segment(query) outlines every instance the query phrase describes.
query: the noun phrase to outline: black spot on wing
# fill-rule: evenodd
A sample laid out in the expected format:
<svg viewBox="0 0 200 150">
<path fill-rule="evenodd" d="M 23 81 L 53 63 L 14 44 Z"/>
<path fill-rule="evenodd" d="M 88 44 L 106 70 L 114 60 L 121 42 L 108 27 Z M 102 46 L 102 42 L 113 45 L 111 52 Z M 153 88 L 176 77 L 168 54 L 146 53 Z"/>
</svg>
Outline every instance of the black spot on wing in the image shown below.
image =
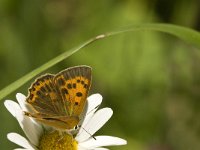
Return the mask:
<svg viewBox="0 0 200 150">
<path fill-rule="evenodd" d="M 73 88 L 76 88 L 76 83 L 73 83 Z"/>
<path fill-rule="evenodd" d="M 58 84 L 61 86 L 65 85 L 65 81 L 61 78 L 58 79 Z"/>
<path fill-rule="evenodd" d="M 72 85 L 69 83 L 68 82 L 67 87 L 68 89 L 72 89 Z"/>
<path fill-rule="evenodd" d="M 66 88 L 62 88 L 61 91 L 62 96 L 65 97 L 66 95 L 67 93 L 68 95 L 68 90 Z"/>
<path fill-rule="evenodd" d="M 41 92 L 39 91 L 37 91 L 37 95 L 40 96 L 41 96 Z"/>
<path fill-rule="evenodd" d="M 30 94 L 29 99 L 30 97 L 31 101 L 34 96 L 33 94 Z"/>
<path fill-rule="evenodd" d="M 84 84 L 84 88 L 87 89 L 88 87 L 88 85 L 86 84 Z"/>
<path fill-rule="evenodd" d="M 64 88 L 62 88 L 61 91 L 61 93 L 66 94 L 68 94 L 68 90 Z"/>
<path fill-rule="evenodd" d="M 82 95 L 82 93 L 81 92 L 77 92 L 76 95 L 77 97 L 81 97 Z"/>
</svg>

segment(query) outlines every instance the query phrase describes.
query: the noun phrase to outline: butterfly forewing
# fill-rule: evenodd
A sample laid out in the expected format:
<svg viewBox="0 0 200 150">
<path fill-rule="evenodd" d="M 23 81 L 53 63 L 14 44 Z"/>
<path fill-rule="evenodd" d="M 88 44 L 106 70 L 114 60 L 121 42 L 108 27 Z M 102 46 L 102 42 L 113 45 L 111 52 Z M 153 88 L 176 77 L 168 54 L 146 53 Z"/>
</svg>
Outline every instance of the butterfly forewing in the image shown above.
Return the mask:
<svg viewBox="0 0 200 150">
<path fill-rule="evenodd" d="M 64 110 L 71 116 L 77 116 L 79 117 L 82 111 L 85 104 L 89 89 L 91 85 L 91 68 L 86 66 L 77 66 L 79 67 L 75 67 L 67 69 L 59 73 L 54 77 L 54 81 L 56 86 L 59 91 L 62 98 L 62 100 L 64 104 Z"/>
</svg>

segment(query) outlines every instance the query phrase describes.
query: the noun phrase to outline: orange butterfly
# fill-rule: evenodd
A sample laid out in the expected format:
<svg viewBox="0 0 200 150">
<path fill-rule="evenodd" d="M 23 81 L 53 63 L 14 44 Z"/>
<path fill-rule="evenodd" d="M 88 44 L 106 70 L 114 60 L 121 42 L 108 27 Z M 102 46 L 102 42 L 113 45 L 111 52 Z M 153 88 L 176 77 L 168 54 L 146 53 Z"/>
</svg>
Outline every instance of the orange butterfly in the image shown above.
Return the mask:
<svg viewBox="0 0 200 150">
<path fill-rule="evenodd" d="M 38 121 L 46 125 L 59 129 L 63 130 L 68 129 L 72 129 L 78 124 L 80 120 L 80 116 L 83 111 L 91 84 L 91 68 L 87 66 L 75 66 L 77 67 L 72 67 L 62 71 L 55 75 L 49 74 L 44 75 L 38 78 L 32 85 L 29 89 L 29 94 L 26 101 L 32 108 L 33 112 L 25 112 L 25 115 L 35 118 Z"/>
</svg>

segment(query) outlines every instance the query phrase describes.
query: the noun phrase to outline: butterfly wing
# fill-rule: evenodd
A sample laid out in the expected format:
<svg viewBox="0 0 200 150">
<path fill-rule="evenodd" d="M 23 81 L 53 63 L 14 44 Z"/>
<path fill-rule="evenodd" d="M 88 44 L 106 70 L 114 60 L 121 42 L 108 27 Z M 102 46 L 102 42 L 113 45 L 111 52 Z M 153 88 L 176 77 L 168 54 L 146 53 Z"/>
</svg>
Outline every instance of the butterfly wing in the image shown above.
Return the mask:
<svg viewBox="0 0 200 150">
<path fill-rule="evenodd" d="M 79 66 L 75 67 L 69 68 L 57 74 L 54 78 L 54 82 L 62 98 L 64 106 L 64 109 L 69 116 L 74 116 L 79 117 L 82 112 L 85 105 L 86 99 L 88 95 L 88 92 L 90 88 L 91 84 L 91 68 L 87 66 Z"/>
<path fill-rule="evenodd" d="M 34 113 L 25 112 L 25 115 L 32 117 L 45 124 L 56 128 L 65 129 L 71 129 L 78 124 L 80 115 L 83 110 L 86 100 L 91 83 L 91 68 L 86 66 L 79 66 L 77 67 L 70 68 L 61 72 L 56 75 L 47 74 L 37 79 L 32 85 L 29 90 L 29 94 L 26 100 L 29 105 L 33 108 Z"/>
<path fill-rule="evenodd" d="M 27 102 L 32 106 L 35 113 L 43 114 L 49 116 L 65 115 L 62 110 L 63 103 L 62 102 L 59 94 L 58 91 L 57 91 L 53 81 L 54 75 L 49 74 L 45 74 L 47 75 L 42 76 L 35 81 L 32 85 L 29 90 L 29 94 L 27 98 Z"/>
</svg>

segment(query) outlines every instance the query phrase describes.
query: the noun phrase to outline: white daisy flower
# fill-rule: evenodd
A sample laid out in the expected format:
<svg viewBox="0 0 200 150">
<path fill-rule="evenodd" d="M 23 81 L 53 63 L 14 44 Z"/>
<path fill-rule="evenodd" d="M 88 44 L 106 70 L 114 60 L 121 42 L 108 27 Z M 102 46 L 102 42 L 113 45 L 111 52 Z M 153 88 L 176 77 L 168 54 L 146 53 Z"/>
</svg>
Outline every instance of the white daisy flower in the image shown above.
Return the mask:
<svg viewBox="0 0 200 150">
<path fill-rule="evenodd" d="M 107 148 L 103 148 L 103 146 L 108 146 L 123 145 L 127 144 L 126 140 L 117 137 L 109 136 L 93 136 L 110 118 L 112 116 L 113 112 L 111 108 L 103 108 L 97 111 L 97 107 L 101 104 L 102 100 L 102 96 L 99 94 L 94 94 L 87 98 L 87 106 L 86 113 L 85 117 L 82 117 L 81 120 L 80 128 L 78 132 L 75 137 L 67 133 L 61 134 L 57 131 L 49 131 L 49 127 L 42 125 L 28 116 L 24 115 L 24 111 L 28 111 L 28 109 L 25 102 L 26 98 L 23 94 L 18 93 L 16 96 L 18 103 L 11 100 L 7 100 L 4 102 L 5 106 L 12 115 L 16 118 L 25 134 L 27 139 L 20 135 L 16 133 L 8 133 L 7 138 L 12 142 L 24 148 L 18 148 L 14 150 L 58 150 L 62 149 L 73 150 L 108 150 Z"/>
</svg>

